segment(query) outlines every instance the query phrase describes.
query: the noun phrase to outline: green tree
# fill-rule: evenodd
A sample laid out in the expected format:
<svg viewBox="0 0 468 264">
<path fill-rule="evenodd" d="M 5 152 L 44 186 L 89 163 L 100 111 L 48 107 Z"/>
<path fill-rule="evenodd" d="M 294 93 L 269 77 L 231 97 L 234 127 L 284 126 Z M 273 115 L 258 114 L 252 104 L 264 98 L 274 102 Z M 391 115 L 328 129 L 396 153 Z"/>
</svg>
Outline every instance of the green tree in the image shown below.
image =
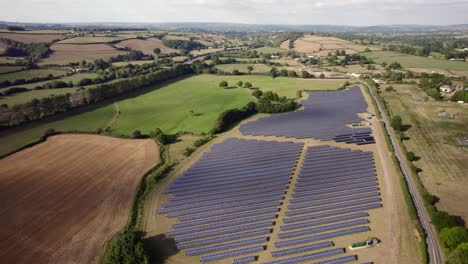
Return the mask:
<svg viewBox="0 0 468 264">
<path fill-rule="evenodd" d="M 109 248 L 105 257 L 104 262 L 106 264 L 115 264 L 119 263 L 124 264 L 146 264 L 150 262 L 145 251 L 140 237 L 133 232 L 129 230 L 125 230 L 125 231 L 118 233 L 109 245 Z"/>
<path fill-rule="evenodd" d="M 451 252 L 447 259 L 447 264 L 464 264 L 468 263 L 468 243 L 461 243 L 456 249 Z"/>
<path fill-rule="evenodd" d="M 219 84 L 219 87 L 223 88 L 227 88 L 228 86 L 228 82 L 223 80 L 223 82 L 222 80 Z"/>
<path fill-rule="evenodd" d="M 161 53 L 161 49 L 160 48 L 156 48 L 152 51 L 156 54 L 159 55 Z"/>
<path fill-rule="evenodd" d="M 254 68 L 253 67 L 249 65 L 247 68 L 249 75 L 253 70 Z"/>
<path fill-rule="evenodd" d="M 436 229 L 440 231 L 441 230 L 445 228 L 449 228 L 457 226 L 457 224 L 454 218 L 446 212 L 444 211 L 437 211 L 431 214 L 432 222 L 436 227 Z"/>
<path fill-rule="evenodd" d="M 243 86 L 243 82 L 242 81 L 238 81 L 237 84 L 238 87 L 242 87 Z"/>
<path fill-rule="evenodd" d="M 301 71 L 301 77 L 304 78 L 310 78 L 310 74 L 306 71 Z"/>
<path fill-rule="evenodd" d="M 281 69 L 279 75 L 283 77 L 287 77 L 288 75 L 288 71 L 285 69 Z"/>
<path fill-rule="evenodd" d="M 456 226 L 456 227 L 447 228 L 443 228 L 440 233 L 440 239 L 443 246 L 451 251 L 455 249 L 459 245 L 462 243 L 468 242 L 468 229 L 465 228 L 460 226 Z"/>
<path fill-rule="evenodd" d="M 142 133 L 140 132 L 142 131 L 136 130 L 132 133 L 133 138 L 138 139 L 143 137 Z"/>
<path fill-rule="evenodd" d="M 322 72 L 319 76 L 319 78 L 323 79 L 324 77 L 325 79 L 325 76 Z"/>
<path fill-rule="evenodd" d="M 232 75 L 239 75 L 242 74 L 238 71 L 240 70 L 235 69 L 232 71 Z"/>
<path fill-rule="evenodd" d="M 402 120 L 400 116 L 394 116 L 393 118 L 392 116 L 390 123 L 392 128 L 396 131 L 400 131 L 401 129 L 402 124 Z"/>
<path fill-rule="evenodd" d="M 292 70 L 288 72 L 288 76 L 291 77 L 297 77 L 297 73 L 293 70 Z"/>
<path fill-rule="evenodd" d="M 255 98 L 260 99 L 262 97 L 263 93 L 261 90 L 257 89 L 256 90 L 252 92 L 252 96 L 257 97 Z"/>
<path fill-rule="evenodd" d="M 406 152 L 406 158 L 410 161 L 414 161 L 415 159 L 415 154 L 413 152 L 409 151 L 410 152 Z"/>
<path fill-rule="evenodd" d="M 249 82 L 245 82 L 243 86 L 245 88 L 252 88 L 252 84 Z"/>
</svg>

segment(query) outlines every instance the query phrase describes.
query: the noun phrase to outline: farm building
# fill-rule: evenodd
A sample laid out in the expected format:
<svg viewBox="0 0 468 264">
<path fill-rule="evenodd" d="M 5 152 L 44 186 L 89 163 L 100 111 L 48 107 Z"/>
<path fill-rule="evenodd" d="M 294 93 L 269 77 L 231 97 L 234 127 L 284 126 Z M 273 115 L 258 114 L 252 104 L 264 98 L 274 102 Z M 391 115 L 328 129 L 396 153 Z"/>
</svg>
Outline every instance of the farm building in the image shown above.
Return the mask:
<svg viewBox="0 0 468 264">
<path fill-rule="evenodd" d="M 448 85 L 444 85 L 440 87 L 440 90 L 441 92 L 450 93 L 455 91 L 455 87 Z"/>
<path fill-rule="evenodd" d="M 468 137 L 458 137 L 460 138 L 456 138 L 456 140 L 459 146 L 466 147 L 468 147 Z"/>
</svg>

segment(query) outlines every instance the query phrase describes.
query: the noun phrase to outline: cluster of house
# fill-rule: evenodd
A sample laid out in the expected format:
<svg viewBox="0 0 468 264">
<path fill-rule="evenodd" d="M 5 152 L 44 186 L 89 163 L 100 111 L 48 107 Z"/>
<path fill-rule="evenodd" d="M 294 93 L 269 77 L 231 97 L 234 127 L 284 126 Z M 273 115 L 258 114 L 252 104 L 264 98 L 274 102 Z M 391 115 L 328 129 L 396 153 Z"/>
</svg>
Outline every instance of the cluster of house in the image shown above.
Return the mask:
<svg viewBox="0 0 468 264">
<path fill-rule="evenodd" d="M 468 87 L 463 88 L 462 86 L 445 85 L 444 85 L 440 87 L 440 91 L 446 93 L 452 93 L 458 91 L 460 91 L 464 89 L 466 92 L 468 89 Z"/>
<path fill-rule="evenodd" d="M 71 70 L 73 73 L 88 72 L 91 70 L 90 68 L 86 67 L 73 66 L 72 65 Z"/>
</svg>

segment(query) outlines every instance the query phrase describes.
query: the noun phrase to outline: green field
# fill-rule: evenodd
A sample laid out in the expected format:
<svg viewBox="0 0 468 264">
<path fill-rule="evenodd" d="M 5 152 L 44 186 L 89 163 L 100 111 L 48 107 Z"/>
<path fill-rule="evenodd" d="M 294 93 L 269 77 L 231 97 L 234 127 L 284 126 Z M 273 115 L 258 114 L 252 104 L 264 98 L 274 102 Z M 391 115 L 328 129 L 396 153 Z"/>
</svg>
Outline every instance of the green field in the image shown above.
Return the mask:
<svg viewBox="0 0 468 264">
<path fill-rule="evenodd" d="M 253 69 L 252 73 L 257 74 L 264 74 L 269 73 L 272 67 L 269 66 L 264 64 L 223 64 L 221 65 L 217 65 L 215 66 L 216 68 L 225 72 L 232 73 L 233 70 L 237 69 L 239 72 L 244 73 L 248 73 L 248 69 L 246 69 L 250 66 L 254 68 Z"/>
<path fill-rule="evenodd" d="M 255 50 L 262 53 L 286 53 L 289 51 L 287 50 L 282 48 L 272 47 L 262 47 L 254 49 Z"/>
<path fill-rule="evenodd" d="M 152 87 L 139 94 L 130 94 L 119 100 L 120 115 L 112 127 L 112 132 L 130 135 L 135 129 L 146 133 L 156 128 L 160 128 L 166 133 L 175 133 L 181 131 L 188 131 L 197 133 L 208 132 L 213 126 L 216 119 L 221 112 L 227 109 L 244 106 L 250 101 L 256 100 L 251 95 L 251 90 L 244 88 L 233 88 L 225 89 L 218 87 L 220 81 L 225 80 L 229 82 L 230 86 L 234 86 L 239 80 L 251 82 L 254 86 L 266 91 L 270 90 L 292 98 L 296 96 L 296 91 L 300 89 L 318 90 L 335 89 L 343 84 L 345 80 L 333 80 L 286 78 L 272 78 L 268 76 L 249 75 L 239 76 L 222 76 L 205 74 L 194 76 Z M 47 128 L 53 128 L 60 131 L 69 131 L 73 130 L 86 131 L 95 131 L 99 128 L 105 128 L 112 119 L 116 112 L 113 103 L 85 113 L 70 116 L 56 121 L 44 121 L 15 130 L 0 132 L 0 154 L 4 154 L 27 144 L 39 138 Z"/>
<path fill-rule="evenodd" d="M 140 65 L 149 64 L 154 62 L 154 60 L 142 60 L 140 61 L 129 61 L 115 62 L 111 64 L 114 66 L 119 67 L 129 65 L 129 64 L 134 65 Z"/>
<path fill-rule="evenodd" d="M 48 74 L 52 74 L 55 76 L 60 76 L 64 75 L 68 72 L 67 71 L 60 69 L 35 69 L 31 70 L 26 70 L 12 73 L 2 74 L 0 76 L 0 82 L 6 80 L 13 81 L 16 79 L 30 79 L 36 77 L 44 77 L 48 75 Z"/>
<path fill-rule="evenodd" d="M 440 69 L 452 71 L 468 71 L 468 63 L 464 62 L 443 60 L 424 57 L 411 55 L 390 51 L 375 51 L 369 52 L 360 53 L 370 59 L 373 59 L 376 63 L 381 63 L 385 62 L 389 64 L 395 61 L 401 63 L 402 66 L 406 68 Z"/>
<path fill-rule="evenodd" d="M 111 128 L 119 133 L 129 134 L 138 129 L 145 133 L 157 127 L 161 128 L 166 133 L 175 133 L 181 131 L 189 131 L 198 133 L 207 132 L 212 128 L 216 119 L 221 112 L 228 109 L 245 106 L 250 101 L 255 100 L 250 94 L 248 89 L 239 88 L 235 89 L 223 89 L 218 87 L 219 82 L 217 76 L 203 75 L 198 75 L 165 85 L 146 94 L 119 102 L 121 113 L 118 122 Z M 190 111 L 194 111 L 195 115 L 190 114 Z"/>
<path fill-rule="evenodd" d="M 2 155 L 38 140 L 43 134 L 46 129 L 53 128 L 59 131 L 70 131 L 74 130 L 87 131 L 95 131 L 99 128 L 105 128 L 115 115 L 115 109 L 113 105 L 107 105 L 109 106 L 102 107 L 92 111 L 53 121 L 36 123 L 8 131 L 0 132 L 0 155 Z"/>
<path fill-rule="evenodd" d="M 252 83 L 253 87 L 258 88 L 264 91 L 272 91 L 278 93 L 279 95 L 291 98 L 295 98 L 298 90 L 335 90 L 344 84 L 346 80 L 342 79 L 308 79 L 294 78 L 278 77 L 274 79 L 270 76 L 248 75 L 244 75 L 240 76 L 215 76 L 217 82 L 224 80 L 228 81 L 229 85 L 235 85 L 239 80 L 245 82 L 247 81 Z"/>
<path fill-rule="evenodd" d="M 0 97 L 0 104 L 7 104 L 11 106 L 15 104 L 19 104 L 27 102 L 33 99 L 38 99 L 52 95 L 57 95 L 75 92 L 76 88 L 61 88 L 57 89 L 32 90 L 27 92 L 15 94 L 11 96 L 5 97 Z M 79 73 L 81 74 L 76 74 L 57 79 L 57 81 L 62 81 L 67 82 L 71 81 L 75 83 L 84 78 L 94 78 L 98 75 L 94 73 Z M 34 83 L 15 86 L 0 89 L 0 92 L 4 91 L 13 87 L 22 87 L 32 89 L 37 86 L 45 84 L 53 80 Z M 91 87 L 90 85 L 86 87 Z"/>
<path fill-rule="evenodd" d="M 19 71 L 19 70 L 23 69 L 23 66 L 8 66 L 0 65 L 0 74 L 5 74 L 11 72 Z"/>
</svg>

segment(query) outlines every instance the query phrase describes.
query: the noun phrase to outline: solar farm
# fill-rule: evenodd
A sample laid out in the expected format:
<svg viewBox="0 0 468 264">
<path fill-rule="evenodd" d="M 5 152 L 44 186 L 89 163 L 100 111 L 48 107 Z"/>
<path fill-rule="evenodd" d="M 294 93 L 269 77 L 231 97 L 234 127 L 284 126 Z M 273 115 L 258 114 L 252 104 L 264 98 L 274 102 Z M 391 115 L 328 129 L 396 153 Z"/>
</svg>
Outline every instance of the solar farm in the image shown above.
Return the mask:
<svg viewBox="0 0 468 264">
<path fill-rule="evenodd" d="M 321 140 L 333 140 L 337 142 L 354 143 L 359 145 L 375 143 L 369 128 L 353 128 L 348 126 L 348 124 L 359 123 L 364 120 L 355 114 L 366 112 L 367 104 L 358 86 L 346 90 L 336 91 L 313 92 L 309 98 L 300 102 L 304 106 L 303 110 L 261 118 L 259 120 L 242 125 L 240 130 L 244 135 L 265 136 L 273 136 L 302 139 L 305 138 L 311 138 Z"/>
<path fill-rule="evenodd" d="M 169 259 L 169 263 L 253 263 L 276 264 L 307 263 L 333 264 L 370 261 L 347 247 L 349 238 L 365 238 L 373 235 L 374 219 L 371 214 L 382 209 L 383 204 L 373 152 L 359 146 L 374 143 L 370 128 L 351 129 L 348 124 L 363 121 L 356 114 L 367 111 L 367 106 L 359 87 L 349 89 L 335 92 L 315 92 L 302 102 L 304 109 L 292 113 L 269 116 L 241 125 L 240 131 L 249 138 L 232 137 L 215 144 L 169 185 L 163 192 L 164 202 L 156 212 L 168 225 L 165 235 L 174 240 L 179 255 L 184 255 L 183 262 Z M 308 138 L 319 139 L 324 144 L 313 144 L 303 140 Z M 266 139 L 261 136 L 276 136 L 278 140 Z M 346 137 L 351 140 L 339 140 Z"/>
</svg>

